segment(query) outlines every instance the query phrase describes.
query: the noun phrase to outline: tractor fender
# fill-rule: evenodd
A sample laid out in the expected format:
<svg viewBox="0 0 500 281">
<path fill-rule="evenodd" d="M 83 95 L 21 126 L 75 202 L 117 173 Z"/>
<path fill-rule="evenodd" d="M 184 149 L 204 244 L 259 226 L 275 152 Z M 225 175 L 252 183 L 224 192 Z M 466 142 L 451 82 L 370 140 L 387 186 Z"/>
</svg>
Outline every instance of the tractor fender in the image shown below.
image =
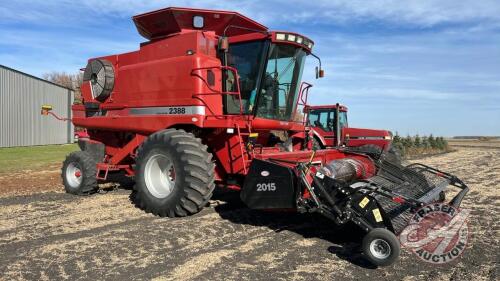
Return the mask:
<svg viewBox="0 0 500 281">
<path fill-rule="evenodd" d="M 311 132 L 312 132 L 314 138 L 316 138 L 319 143 L 322 147 L 326 147 L 326 142 L 324 137 L 313 128 L 311 128 Z"/>
</svg>

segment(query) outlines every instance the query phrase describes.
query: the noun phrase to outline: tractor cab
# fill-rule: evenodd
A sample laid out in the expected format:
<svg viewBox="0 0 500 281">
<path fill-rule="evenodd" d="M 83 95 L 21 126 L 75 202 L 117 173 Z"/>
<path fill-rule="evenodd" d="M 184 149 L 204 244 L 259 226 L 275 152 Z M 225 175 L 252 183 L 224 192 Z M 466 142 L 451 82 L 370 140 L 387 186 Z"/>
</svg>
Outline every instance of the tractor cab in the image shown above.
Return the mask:
<svg viewBox="0 0 500 281">
<path fill-rule="evenodd" d="M 307 124 L 313 127 L 324 134 L 331 133 L 335 133 L 337 126 L 337 119 L 338 121 L 338 126 L 341 130 L 345 127 L 348 127 L 347 116 L 347 108 L 344 106 L 339 106 L 339 110 L 337 112 L 337 105 L 329 105 L 325 106 L 306 107 L 307 117 Z"/>
<path fill-rule="evenodd" d="M 390 146 L 392 138 L 390 131 L 382 130 L 359 128 L 353 128 L 349 127 L 347 119 L 347 107 L 339 104 L 333 105 L 307 106 L 304 109 L 306 124 L 311 127 L 314 137 L 314 143 L 321 148 L 341 146 L 356 147 L 367 145 L 375 145 L 386 151 Z"/>
</svg>

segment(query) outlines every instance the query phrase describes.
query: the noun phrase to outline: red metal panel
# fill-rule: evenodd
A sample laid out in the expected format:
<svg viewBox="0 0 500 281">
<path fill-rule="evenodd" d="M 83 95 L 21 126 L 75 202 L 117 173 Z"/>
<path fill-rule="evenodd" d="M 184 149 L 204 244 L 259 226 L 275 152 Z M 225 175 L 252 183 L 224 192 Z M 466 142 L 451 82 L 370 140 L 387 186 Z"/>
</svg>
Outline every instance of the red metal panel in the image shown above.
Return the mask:
<svg viewBox="0 0 500 281">
<path fill-rule="evenodd" d="M 164 37 L 176 33 L 180 32 L 184 29 L 195 29 L 193 26 L 193 16 L 202 16 L 204 19 L 204 25 L 201 29 L 205 31 L 213 31 L 219 35 L 222 35 L 228 26 L 233 25 L 255 30 L 266 31 L 268 28 L 236 12 L 198 9 L 178 8 L 168 8 L 154 11 L 139 15 L 134 16 L 133 19 L 139 33 L 148 40 Z M 225 35 L 232 36 L 253 32 L 245 29 L 229 28 Z"/>
<path fill-rule="evenodd" d="M 119 164 L 124 158 L 133 153 L 136 148 L 143 142 L 146 137 L 142 135 L 136 135 L 130 142 L 116 153 L 110 160 L 110 164 L 115 165 Z"/>
</svg>

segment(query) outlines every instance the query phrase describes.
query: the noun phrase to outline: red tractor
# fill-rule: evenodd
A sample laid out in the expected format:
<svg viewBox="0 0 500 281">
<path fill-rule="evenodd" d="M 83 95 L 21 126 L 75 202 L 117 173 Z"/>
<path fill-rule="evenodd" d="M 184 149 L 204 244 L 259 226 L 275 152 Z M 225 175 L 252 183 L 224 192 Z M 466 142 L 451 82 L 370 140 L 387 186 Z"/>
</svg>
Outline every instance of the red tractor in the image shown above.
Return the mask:
<svg viewBox="0 0 500 281">
<path fill-rule="evenodd" d="M 270 31 L 264 26 L 235 12 L 174 8 L 168 8 L 132 17 L 138 31 L 147 40 L 138 51 L 90 59 L 85 69 L 82 88 L 83 104 L 73 106 L 72 123 L 87 130 L 78 140 L 81 151 L 71 153 L 63 163 L 62 176 L 66 192 L 74 194 L 89 194 L 98 190 L 98 180 L 106 180 L 110 172 L 122 171 L 136 180 L 131 198 L 139 208 L 162 217 L 188 216 L 199 212 L 208 202 L 216 185 L 241 190 L 241 200 L 253 209 L 289 209 L 301 212 L 318 212 L 338 224 L 353 222 L 368 232 L 362 244 L 366 257 L 376 265 L 389 265 L 399 256 L 399 244 L 395 235 L 401 230 L 413 210 L 437 198 L 439 193 L 451 184 L 463 189 L 454 199 L 453 204 L 459 205 L 468 188 L 457 178 L 426 166 L 405 167 L 389 163 L 382 155 L 354 152 L 340 148 L 320 150 L 286 151 L 276 145 L 270 130 L 290 131 L 298 125 L 293 120 L 299 101 L 309 86 L 301 81 L 305 59 L 312 55 L 313 41 L 304 35 L 282 31 Z M 384 172 L 389 167 L 394 175 L 387 179 Z M 392 183 L 409 182 L 396 190 Z M 440 181 L 426 181 L 426 177 L 437 177 Z M 299 139 L 294 141 L 294 147 L 300 147 Z M 318 77 L 323 73 L 320 66 L 317 70 Z"/>
<path fill-rule="evenodd" d="M 381 130 L 358 128 L 353 128 L 348 126 L 347 107 L 339 104 L 333 105 L 307 106 L 304 109 L 305 117 L 308 126 L 312 126 L 315 146 L 322 149 L 329 147 L 341 146 L 344 145 L 348 147 L 358 147 L 366 145 L 373 145 L 378 147 L 383 150 L 387 150 L 391 147 L 392 133 L 386 130 Z"/>
<path fill-rule="evenodd" d="M 333 105 L 323 105 L 315 106 L 305 105 L 303 110 L 304 114 L 303 122 L 305 125 L 305 131 L 309 130 L 310 137 L 313 149 L 324 149 L 328 147 L 349 147 L 358 151 L 362 151 L 372 153 L 380 153 L 385 151 L 392 161 L 401 162 L 401 157 L 400 153 L 396 148 L 392 146 L 392 133 L 387 130 L 381 130 L 349 127 L 347 115 L 348 107 L 338 104 Z"/>
</svg>

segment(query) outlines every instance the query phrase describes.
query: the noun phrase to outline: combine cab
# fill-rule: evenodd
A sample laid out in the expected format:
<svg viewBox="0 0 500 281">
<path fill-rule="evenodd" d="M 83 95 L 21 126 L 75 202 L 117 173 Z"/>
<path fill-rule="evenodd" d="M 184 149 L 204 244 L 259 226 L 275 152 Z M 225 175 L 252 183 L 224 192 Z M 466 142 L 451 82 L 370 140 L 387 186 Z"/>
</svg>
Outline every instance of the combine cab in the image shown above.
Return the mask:
<svg viewBox="0 0 500 281">
<path fill-rule="evenodd" d="M 297 107 L 309 84 L 300 82 L 306 58 L 312 55 L 313 41 L 306 36 L 292 32 L 270 31 L 264 26 L 235 12 L 172 8 L 168 8 L 133 17 L 138 32 L 148 40 L 137 51 L 90 59 L 85 69 L 82 90 L 83 104 L 73 106 L 73 124 L 86 129 L 79 139 L 80 151 L 71 153 L 63 163 L 62 176 L 66 192 L 74 194 L 90 194 L 98 189 L 97 181 L 106 180 L 109 174 L 121 171 L 136 179 L 132 197 L 136 205 L 147 212 L 163 217 L 188 216 L 198 212 L 208 203 L 216 184 L 241 191 L 241 199 L 252 209 L 294 209 L 301 212 L 317 212 L 340 224 L 353 221 L 367 231 L 366 245 L 377 239 L 385 241 L 393 254 L 376 258 L 367 245 L 367 256 L 374 264 L 387 265 L 394 261 L 400 251 L 394 236 L 407 217 L 395 214 L 391 198 L 400 197 L 406 199 L 397 203 L 410 213 L 414 208 L 436 199 L 438 193 L 450 184 L 465 188 L 454 202 L 457 206 L 467 190 L 456 177 L 442 173 L 442 183 L 435 185 L 419 180 L 428 173 L 438 175 L 430 168 L 392 166 L 384 161 L 384 156 L 331 148 L 315 152 L 310 150 L 288 152 L 276 145 L 270 130 L 290 131 L 298 124 L 292 121 Z M 360 209 L 356 209 L 359 200 L 373 202 Z M 386 177 L 386 169 L 397 177 Z M 316 76 L 321 77 L 323 72 L 319 66 Z M 407 183 L 420 192 L 407 188 Z M 381 210 L 374 218 L 374 209 Z"/>
</svg>

